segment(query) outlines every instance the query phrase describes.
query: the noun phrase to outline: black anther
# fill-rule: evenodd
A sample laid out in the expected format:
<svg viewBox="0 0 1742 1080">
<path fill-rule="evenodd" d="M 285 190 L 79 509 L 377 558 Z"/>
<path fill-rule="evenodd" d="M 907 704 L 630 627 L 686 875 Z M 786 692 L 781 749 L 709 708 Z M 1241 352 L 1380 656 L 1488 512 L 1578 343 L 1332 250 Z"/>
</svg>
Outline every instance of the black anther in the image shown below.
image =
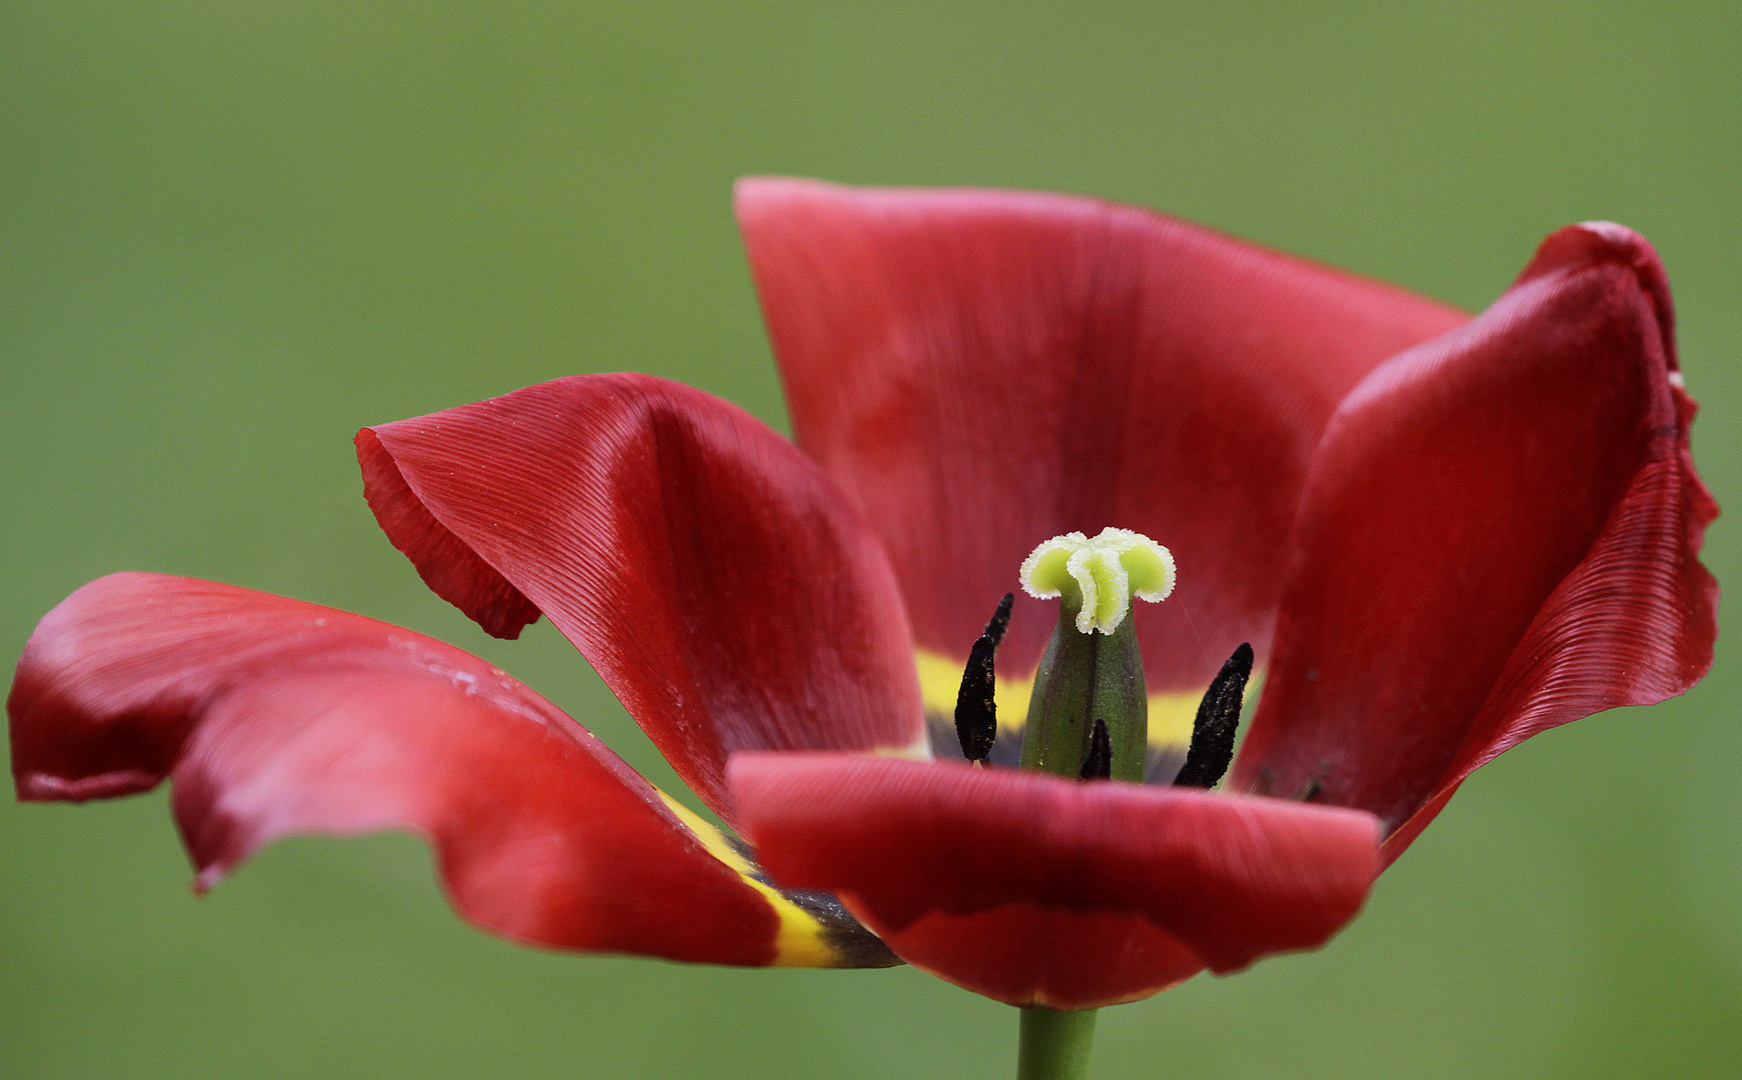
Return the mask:
<svg viewBox="0 0 1742 1080">
<path fill-rule="evenodd" d="M 1097 718 L 1094 722 L 1091 734 L 1090 745 L 1080 770 L 1080 780 L 1102 780 L 1109 779 L 1111 775 L 1112 755 L 1109 733 L 1104 720 Z"/>
<path fill-rule="evenodd" d="M 982 634 L 972 646 L 959 690 L 955 713 L 955 722 L 964 757 L 970 761 L 984 761 L 990 753 L 996 738 L 995 670 L 994 655 L 1008 627 L 1014 596 L 1008 592 L 1000 602 Z"/>
<path fill-rule="evenodd" d="M 1206 692 L 1197 711 L 1190 745 L 1185 762 L 1174 780 L 1174 786 L 1212 787 L 1223 777 L 1231 762 L 1245 688 L 1251 673 L 1254 657 L 1251 645 L 1243 643 L 1224 664 Z"/>
</svg>

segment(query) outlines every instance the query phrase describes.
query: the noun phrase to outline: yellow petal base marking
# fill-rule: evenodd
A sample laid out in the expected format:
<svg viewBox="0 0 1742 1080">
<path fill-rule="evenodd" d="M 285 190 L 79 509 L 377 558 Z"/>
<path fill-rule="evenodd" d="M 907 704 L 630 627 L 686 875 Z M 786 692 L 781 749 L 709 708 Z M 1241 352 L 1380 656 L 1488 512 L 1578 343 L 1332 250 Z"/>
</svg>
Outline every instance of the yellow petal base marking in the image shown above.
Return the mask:
<svg viewBox="0 0 1742 1080">
<path fill-rule="evenodd" d="M 798 906 L 761 878 L 760 871 L 719 829 L 664 792 L 656 790 L 666 806 L 685 828 L 690 831 L 710 854 L 740 875 L 748 885 L 762 893 L 779 919 L 775 956 L 768 966 L 826 968 L 847 966 L 838 952 L 828 944 L 823 926 L 810 914 Z"/>
<path fill-rule="evenodd" d="M 1148 743 L 1155 749 L 1182 749 L 1189 746 L 1196 713 L 1203 690 L 1153 693 L 1148 698 Z M 956 660 L 924 650 L 916 650 L 916 660 L 923 700 L 928 713 L 938 713 L 946 719 L 953 718 L 965 660 Z M 1020 731 L 1027 715 L 1034 679 L 1032 672 L 1025 677 L 1009 678 L 999 674 L 996 679 L 995 696 L 999 728 L 1006 733 Z"/>
</svg>

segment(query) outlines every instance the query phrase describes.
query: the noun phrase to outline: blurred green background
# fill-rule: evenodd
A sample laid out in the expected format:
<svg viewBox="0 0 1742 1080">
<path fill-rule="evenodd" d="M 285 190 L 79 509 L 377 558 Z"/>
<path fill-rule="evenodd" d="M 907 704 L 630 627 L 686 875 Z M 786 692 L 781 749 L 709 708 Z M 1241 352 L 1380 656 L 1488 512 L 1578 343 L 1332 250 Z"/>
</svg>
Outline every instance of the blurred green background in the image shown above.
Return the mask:
<svg viewBox="0 0 1742 1080">
<path fill-rule="evenodd" d="M 661 783 L 670 775 L 590 671 L 544 622 L 516 644 L 490 640 L 424 588 L 363 507 L 349 441 L 357 426 L 433 411 L 571 372 L 636 368 L 700 384 L 785 427 L 783 410 L 728 204 L 733 177 L 770 171 L 870 183 L 984 184 L 1076 191 L 1139 202 L 1480 309 L 1502 290 L 1553 227 L 1594 216 L 1630 223 L 1658 244 L 1675 287 L 1688 384 L 1704 404 L 1695 454 L 1721 501 L 1742 508 L 1742 63 L 1742 13 L 1735 4 L 1426 4 L 643 3 L 5 0 L 0 22 L 0 659 L 9 665 L 42 612 L 87 579 L 127 567 L 203 576 L 332 604 L 410 626 L 486 655 L 566 707 Z M 849 973 L 741 971 L 536 953 L 472 932 L 447 912 L 420 846 L 405 837 L 283 842 L 197 902 L 160 794 L 87 807 L 0 805 L 0 1075 L 10 1078 L 1010 1077 L 1015 1053 L 1012 1011 L 907 970 Z M 1604 715 L 1539 738 L 1482 772 L 1377 888 L 1366 913 L 1330 947 L 1103 1013 L 1096 1078 L 1734 1078 L 1742 1069 L 1742 681 L 1733 637 L 1706 682 L 1680 701 Z M 1707 559 L 1722 581 L 1742 581 L 1742 556 L 1727 518 L 1713 528 Z"/>
</svg>

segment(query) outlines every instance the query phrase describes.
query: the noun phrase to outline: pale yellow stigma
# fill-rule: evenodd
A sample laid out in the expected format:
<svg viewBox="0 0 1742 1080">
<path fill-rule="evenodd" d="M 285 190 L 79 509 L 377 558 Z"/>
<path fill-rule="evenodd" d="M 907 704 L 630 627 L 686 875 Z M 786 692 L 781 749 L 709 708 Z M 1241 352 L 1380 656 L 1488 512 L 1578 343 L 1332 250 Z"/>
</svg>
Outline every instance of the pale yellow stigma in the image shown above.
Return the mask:
<svg viewBox="0 0 1742 1080">
<path fill-rule="evenodd" d="M 1026 593 L 1037 598 L 1057 598 L 1073 591 L 1081 594 L 1081 607 L 1075 621 L 1077 632 L 1111 634 L 1122 623 L 1129 609 L 1131 595 L 1153 603 L 1165 599 L 1173 589 L 1176 577 L 1175 562 L 1169 550 L 1144 535 L 1128 530 L 1109 527 L 1092 539 L 1077 531 L 1045 541 L 1029 555 L 1020 568 L 1019 580 Z"/>
</svg>

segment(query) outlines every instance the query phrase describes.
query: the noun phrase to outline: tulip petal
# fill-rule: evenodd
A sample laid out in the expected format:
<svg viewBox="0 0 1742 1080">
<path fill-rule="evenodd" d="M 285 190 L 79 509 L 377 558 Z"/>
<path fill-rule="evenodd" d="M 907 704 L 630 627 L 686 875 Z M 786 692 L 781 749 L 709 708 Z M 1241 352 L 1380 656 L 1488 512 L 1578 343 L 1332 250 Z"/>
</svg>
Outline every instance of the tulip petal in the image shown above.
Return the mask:
<svg viewBox="0 0 1742 1080">
<path fill-rule="evenodd" d="M 541 611 L 578 647 L 691 787 L 728 821 L 733 819 L 722 781 L 726 755 L 741 749 L 881 749 L 912 753 L 924 745 L 924 722 L 902 600 L 877 539 L 816 466 L 759 421 L 718 398 L 666 380 L 631 374 L 562 378 L 483 402 L 362 430 L 356 438 L 368 499 L 383 529 L 435 590 L 494 634 L 511 637 Z"/>
<path fill-rule="evenodd" d="M 487 662 L 429 638 L 345 612 L 211 582 L 146 574 L 116 574 L 84 586 L 46 616 L 25 649 L 10 696 L 13 766 L 20 799 L 76 801 L 134 793 L 173 777 L 173 807 L 203 890 L 277 836 L 305 833 L 349 835 L 400 827 L 423 835 L 436 851 L 442 879 L 454 907 L 479 927 L 524 943 L 740 965 L 879 966 L 896 961 L 829 898 L 780 894 L 713 829 L 665 797 L 562 712 Z"/>
<path fill-rule="evenodd" d="M 1716 584 L 1696 558 L 1715 505 L 1694 470 L 1687 444 L 1693 409 L 1675 365 L 1670 300 L 1661 267 L 1649 243 L 1622 227 L 1604 223 L 1570 227 L 1550 236 L 1514 287 L 1472 324 L 1392 359 L 1357 388 L 1332 422 L 1308 482 L 1277 634 L 1277 653 L 1260 708 L 1234 774 L 1234 786 L 1366 809 L 1387 823 L 1386 860 L 1395 859 L 1473 769 L 1536 732 L 1610 707 L 1654 702 L 1686 690 L 1710 667 L 1715 632 Z"/>
<path fill-rule="evenodd" d="M 1231 239 L 1148 211 L 1079 197 L 1011 191 L 849 188 L 797 179 L 741 180 L 736 205 L 800 446 L 831 473 L 879 531 L 903 588 L 919 647 L 960 664 L 1025 557 L 1041 541 L 1076 529 L 1092 536 L 1108 525 L 1136 530 L 1171 548 L 1179 564 L 1179 588 L 1166 603 L 1136 605 L 1150 690 L 1194 692 L 1175 712 L 1187 726 L 1198 695 L 1238 643 L 1252 641 L 1263 663 L 1282 580 L 1281 554 L 1312 449 L 1337 402 L 1374 364 L 1468 319 L 1463 313 L 1413 294 Z M 1052 607 L 1021 595 L 998 661 L 1010 677 L 1032 673 L 1056 618 Z"/>
<path fill-rule="evenodd" d="M 1362 812 L 1109 781 L 1084 783 L 1032 772 L 832 754 L 736 754 L 729 775 L 747 830 L 772 878 L 790 887 L 828 888 L 908 962 L 968 989 L 1010 1004 L 1086 1009 L 1148 996 L 1207 967 L 1220 972 L 1239 970 L 1267 953 L 1318 947 L 1358 912 L 1376 872 L 1376 821 Z"/>
</svg>

